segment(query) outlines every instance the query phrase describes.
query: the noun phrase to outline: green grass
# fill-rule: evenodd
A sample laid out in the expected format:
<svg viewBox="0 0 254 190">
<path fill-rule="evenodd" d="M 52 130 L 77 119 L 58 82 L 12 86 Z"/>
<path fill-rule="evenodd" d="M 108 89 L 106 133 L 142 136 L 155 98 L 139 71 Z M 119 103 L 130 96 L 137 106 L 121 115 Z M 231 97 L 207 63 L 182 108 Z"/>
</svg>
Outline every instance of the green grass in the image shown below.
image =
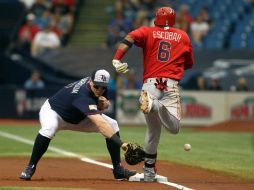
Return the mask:
<svg viewBox="0 0 254 190">
<path fill-rule="evenodd" d="M 253 145 L 254 139 L 253 134 L 249 133 L 203 132 L 196 132 L 189 129 L 184 129 L 177 135 L 172 135 L 163 130 L 158 151 L 158 159 L 194 166 L 225 173 L 247 179 L 254 180 L 254 150 Z M 69 151 L 95 158 L 108 158 L 108 155 L 104 139 L 100 134 L 90 133 L 82 133 L 70 131 L 60 131 L 50 145 Z M 32 146 L 1 137 L 0 138 L 0 156 L 28 156 L 31 154 Z M 144 145 L 145 127 L 125 127 L 121 127 L 121 136 L 124 141 L 141 143 L 139 144 Z M 38 131 L 38 126 L 31 127 L 21 126 L 6 126 L 0 125 L 0 131 L 11 133 L 28 139 L 33 141 Z M 192 146 L 192 150 L 187 152 L 183 150 L 183 145 L 189 142 Z M 48 151 L 45 156 L 62 156 L 52 152 Z"/>
</svg>

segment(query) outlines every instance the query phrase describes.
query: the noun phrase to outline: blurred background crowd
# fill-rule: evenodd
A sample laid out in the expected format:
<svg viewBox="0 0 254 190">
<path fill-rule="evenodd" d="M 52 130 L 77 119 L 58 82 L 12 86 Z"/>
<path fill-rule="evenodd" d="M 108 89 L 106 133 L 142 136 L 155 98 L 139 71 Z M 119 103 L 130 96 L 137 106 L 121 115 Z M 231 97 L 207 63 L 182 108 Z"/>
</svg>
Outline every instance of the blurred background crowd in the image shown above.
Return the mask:
<svg viewBox="0 0 254 190">
<path fill-rule="evenodd" d="M 73 28 L 73 22 L 76 8 L 76 4 L 75 0 L 54 0 L 50 1 L 46 0 L 40 0 L 30 1 L 22 0 L 26 7 L 27 11 L 23 23 L 19 28 L 18 33 L 18 40 L 17 45 L 21 48 L 31 52 L 31 56 L 37 56 L 44 53 L 48 49 L 52 49 L 57 48 L 61 46 L 65 46 L 67 43 L 70 35 Z"/>
<path fill-rule="evenodd" d="M 154 14 L 157 8 L 163 6 L 171 6 L 176 10 L 177 14 L 175 27 L 179 28 L 187 32 L 193 44 L 196 63 L 194 69 L 186 74 L 181 82 L 182 89 L 190 90 L 217 91 L 253 91 L 254 67 L 254 59 L 252 55 L 254 50 L 254 0 L 126 0 L 34 0 L 2 0 L 0 4 L 1 14 L 1 64 L 0 83 L 4 85 L 15 85 L 27 88 L 44 88 L 49 86 L 67 83 L 89 74 L 92 69 L 105 66 L 106 61 L 110 69 L 113 52 L 118 44 L 127 33 L 141 26 L 153 26 Z M 138 60 L 138 63 L 130 63 L 130 72 L 126 75 L 114 75 L 110 85 L 113 90 L 130 89 L 140 89 L 142 85 L 142 58 L 137 57 L 130 60 Z M 139 48 L 133 47 L 134 57 L 140 53 L 135 53 Z M 14 75 L 8 73 L 15 70 L 20 73 Z M 206 56 L 213 57 L 213 60 L 206 60 Z M 12 8 L 13 15 L 8 14 Z M 109 54 L 103 57 L 102 52 Z M 33 85 L 37 80 L 39 85 Z M 211 51 L 211 55 L 205 55 Z"/>
</svg>

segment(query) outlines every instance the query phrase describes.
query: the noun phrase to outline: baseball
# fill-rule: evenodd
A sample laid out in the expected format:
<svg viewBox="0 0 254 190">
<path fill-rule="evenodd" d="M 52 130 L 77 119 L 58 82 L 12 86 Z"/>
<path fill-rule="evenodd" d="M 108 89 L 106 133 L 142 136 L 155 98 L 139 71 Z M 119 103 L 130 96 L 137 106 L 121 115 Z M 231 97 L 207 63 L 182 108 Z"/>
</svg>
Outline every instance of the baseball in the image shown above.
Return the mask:
<svg viewBox="0 0 254 190">
<path fill-rule="evenodd" d="M 191 145 L 189 144 L 184 144 L 184 150 L 186 151 L 190 151 L 191 149 Z"/>
</svg>

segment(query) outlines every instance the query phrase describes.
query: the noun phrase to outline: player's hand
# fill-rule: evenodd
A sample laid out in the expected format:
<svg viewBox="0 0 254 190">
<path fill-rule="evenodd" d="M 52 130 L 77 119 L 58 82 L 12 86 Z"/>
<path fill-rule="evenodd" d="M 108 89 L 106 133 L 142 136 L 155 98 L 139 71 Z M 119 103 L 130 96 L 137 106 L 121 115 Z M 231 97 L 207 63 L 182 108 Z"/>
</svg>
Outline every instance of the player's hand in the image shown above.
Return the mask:
<svg viewBox="0 0 254 190">
<path fill-rule="evenodd" d="M 124 151 L 127 151 L 128 149 L 128 143 L 123 143 L 121 147 Z"/>
<path fill-rule="evenodd" d="M 108 108 L 110 104 L 110 101 L 105 98 L 104 96 L 100 96 L 98 99 L 98 109 L 103 111 L 104 110 Z"/>
<path fill-rule="evenodd" d="M 117 72 L 121 73 L 125 73 L 129 71 L 128 66 L 128 64 L 127 63 L 123 63 L 119 60 L 114 59 L 113 58 L 112 63 L 115 68 Z"/>
</svg>

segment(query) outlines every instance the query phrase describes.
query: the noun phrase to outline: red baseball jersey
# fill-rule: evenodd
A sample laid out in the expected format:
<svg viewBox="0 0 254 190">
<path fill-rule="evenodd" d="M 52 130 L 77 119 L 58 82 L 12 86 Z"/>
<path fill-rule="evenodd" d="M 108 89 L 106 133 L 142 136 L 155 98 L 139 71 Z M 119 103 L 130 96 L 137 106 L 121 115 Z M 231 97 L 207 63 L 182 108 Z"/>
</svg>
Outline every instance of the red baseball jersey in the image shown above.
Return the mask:
<svg viewBox="0 0 254 190">
<path fill-rule="evenodd" d="M 192 45 L 190 40 L 187 34 L 183 31 L 179 29 L 173 28 L 168 28 L 166 29 L 155 26 L 156 27 L 144 27 L 146 26 L 136 29 L 128 34 L 133 38 L 135 44 L 139 47 L 143 48 L 144 70 L 143 76 L 143 80 L 150 78 L 160 77 L 171 78 L 177 80 L 181 80 L 185 69 L 188 69 L 192 67 L 194 61 L 193 56 Z"/>
</svg>

